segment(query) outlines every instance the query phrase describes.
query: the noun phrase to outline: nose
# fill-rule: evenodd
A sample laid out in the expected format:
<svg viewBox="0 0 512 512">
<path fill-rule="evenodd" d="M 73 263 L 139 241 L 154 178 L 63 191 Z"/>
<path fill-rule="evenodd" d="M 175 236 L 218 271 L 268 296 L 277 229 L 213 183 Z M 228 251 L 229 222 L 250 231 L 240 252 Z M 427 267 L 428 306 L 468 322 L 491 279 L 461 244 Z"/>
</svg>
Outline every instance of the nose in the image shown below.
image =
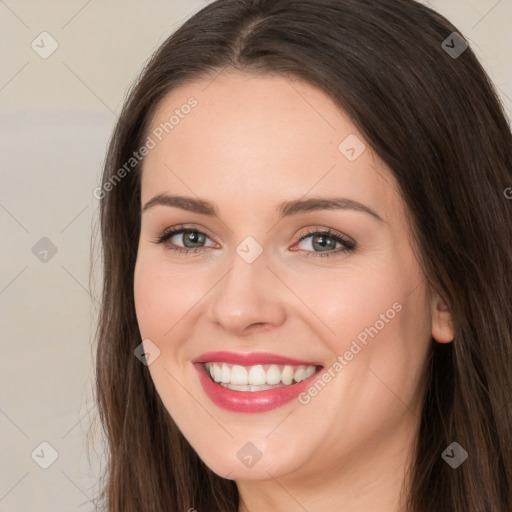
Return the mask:
<svg viewBox="0 0 512 512">
<path fill-rule="evenodd" d="M 214 288 L 211 293 L 207 311 L 207 316 L 210 322 L 230 333 L 239 336 L 249 335 L 255 331 L 267 328 L 281 326 L 286 318 L 285 292 L 282 285 L 273 273 L 266 267 L 266 260 L 263 253 L 256 261 L 249 263 L 235 253 L 231 261 L 231 268 Z"/>
</svg>

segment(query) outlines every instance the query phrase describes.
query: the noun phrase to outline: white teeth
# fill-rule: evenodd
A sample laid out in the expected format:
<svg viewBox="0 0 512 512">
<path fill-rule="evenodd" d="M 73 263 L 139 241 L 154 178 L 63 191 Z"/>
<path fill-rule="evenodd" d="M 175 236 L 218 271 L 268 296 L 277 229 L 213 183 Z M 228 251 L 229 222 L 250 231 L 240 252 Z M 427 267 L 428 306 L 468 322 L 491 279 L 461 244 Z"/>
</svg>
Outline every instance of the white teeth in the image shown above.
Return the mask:
<svg viewBox="0 0 512 512">
<path fill-rule="evenodd" d="M 249 383 L 248 378 L 248 373 L 245 367 L 238 365 L 234 365 L 231 370 L 231 376 L 230 380 L 231 384 L 238 385 L 246 385 Z"/>
<path fill-rule="evenodd" d="M 310 377 L 316 372 L 316 368 L 313 366 L 308 366 L 305 371 L 305 378 L 309 378 Z"/>
<path fill-rule="evenodd" d="M 297 382 L 299 382 L 305 379 L 305 369 L 301 368 L 300 368 L 296 370 L 294 374 L 294 380 Z"/>
<path fill-rule="evenodd" d="M 224 383 L 230 383 L 231 375 L 231 371 L 228 365 L 226 364 L 222 364 L 221 377 L 221 382 Z"/>
<path fill-rule="evenodd" d="M 261 391 L 269 389 L 273 389 L 277 386 L 264 385 L 260 386 L 256 385 L 248 385 L 242 386 L 230 384 L 221 384 L 221 387 L 222 386 L 229 389 L 239 391 L 248 391 L 250 392 Z"/>
<path fill-rule="evenodd" d="M 215 382 L 221 382 L 221 372 L 222 374 L 221 368 L 217 365 L 215 365 L 213 366 L 214 372 L 213 378 Z"/>
<path fill-rule="evenodd" d="M 290 366 L 286 365 L 283 370 L 281 375 L 281 379 L 284 385 L 289 385 L 292 383 L 294 374 L 294 369 Z"/>
<path fill-rule="evenodd" d="M 267 384 L 271 385 L 275 385 L 280 383 L 281 381 L 281 372 L 278 366 L 276 365 L 271 365 L 267 371 L 267 378 L 266 380 Z"/>
<path fill-rule="evenodd" d="M 261 386 L 267 383 L 266 382 L 267 376 L 265 371 L 261 365 L 251 366 L 249 373 L 248 380 L 248 384 Z"/>
<path fill-rule="evenodd" d="M 226 388 L 244 391 L 260 391 L 266 389 L 270 389 L 277 386 L 289 385 L 300 382 L 310 377 L 315 373 L 317 369 L 314 365 L 306 366 L 302 365 L 296 366 L 288 365 L 280 366 L 275 364 L 246 366 L 215 362 L 211 363 L 205 363 L 206 370 L 215 382 L 222 384 Z"/>
</svg>

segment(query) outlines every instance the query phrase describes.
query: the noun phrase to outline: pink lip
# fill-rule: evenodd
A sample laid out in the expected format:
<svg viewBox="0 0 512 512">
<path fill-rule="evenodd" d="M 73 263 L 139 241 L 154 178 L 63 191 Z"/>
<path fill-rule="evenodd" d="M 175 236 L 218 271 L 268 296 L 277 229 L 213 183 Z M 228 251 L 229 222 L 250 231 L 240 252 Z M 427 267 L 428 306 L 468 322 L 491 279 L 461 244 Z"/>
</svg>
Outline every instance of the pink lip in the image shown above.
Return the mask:
<svg viewBox="0 0 512 512">
<path fill-rule="evenodd" d="M 218 406 L 224 409 L 237 412 L 255 413 L 264 412 L 277 408 L 294 399 L 301 393 L 306 390 L 317 377 L 319 370 L 310 377 L 296 384 L 264 391 L 250 392 L 237 391 L 228 389 L 213 381 L 206 373 L 203 362 L 222 362 L 245 365 L 266 364 L 312 365 L 319 366 L 314 363 L 281 357 L 276 355 L 262 353 L 238 354 L 227 352 L 214 352 L 201 355 L 193 361 L 195 367 L 198 372 L 200 381 L 207 396 Z"/>
<path fill-rule="evenodd" d="M 321 366 L 320 363 L 293 359 L 273 354 L 261 352 L 247 353 L 236 353 L 224 351 L 204 353 L 192 361 L 194 363 L 217 362 L 223 362 L 248 366 L 260 364 L 271 364 L 294 365 Z"/>
</svg>

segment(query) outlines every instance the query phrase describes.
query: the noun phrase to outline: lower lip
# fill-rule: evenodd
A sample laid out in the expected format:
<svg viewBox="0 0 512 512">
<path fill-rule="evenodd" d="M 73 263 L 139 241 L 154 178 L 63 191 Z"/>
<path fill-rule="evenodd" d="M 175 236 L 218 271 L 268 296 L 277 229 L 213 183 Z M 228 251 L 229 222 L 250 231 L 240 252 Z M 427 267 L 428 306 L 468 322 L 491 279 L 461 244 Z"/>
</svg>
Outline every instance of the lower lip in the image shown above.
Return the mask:
<svg viewBox="0 0 512 512">
<path fill-rule="evenodd" d="M 226 388 L 213 381 L 206 373 L 203 364 L 198 363 L 194 364 L 199 374 L 200 381 L 207 396 L 218 406 L 224 409 L 237 412 L 254 413 L 269 411 L 279 407 L 296 398 L 311 385 L 311 383 L 318 375 L 319 370 L 310 377 L 298 383 L 288 386 L 268 390 L 251 392 L 249 391 L 237 391 Z"/>
</svg>

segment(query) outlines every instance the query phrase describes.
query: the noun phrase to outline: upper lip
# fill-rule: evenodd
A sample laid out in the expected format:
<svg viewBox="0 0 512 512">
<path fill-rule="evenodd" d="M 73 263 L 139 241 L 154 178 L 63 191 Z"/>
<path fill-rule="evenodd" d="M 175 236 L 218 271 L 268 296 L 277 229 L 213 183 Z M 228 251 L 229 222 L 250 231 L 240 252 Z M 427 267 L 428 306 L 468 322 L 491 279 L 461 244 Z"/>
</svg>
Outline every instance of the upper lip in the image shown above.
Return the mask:
<svg viewBox="0 0 512 512">
<path fill-rule="evenodd" d="M 203 353 L 192 361 L 194 363 L 221 362 L 237 364 L 244 366 L 249 366 L 261 364 L 271 364 L 292 365 L 296 366 L 300 365 L 313 366 L 322 366 L 318 362 L 314 362 L 290 358 L 270 353 L 261 352 L 243 353 L 239 353 L 224 351 Z"/>
</svg>

